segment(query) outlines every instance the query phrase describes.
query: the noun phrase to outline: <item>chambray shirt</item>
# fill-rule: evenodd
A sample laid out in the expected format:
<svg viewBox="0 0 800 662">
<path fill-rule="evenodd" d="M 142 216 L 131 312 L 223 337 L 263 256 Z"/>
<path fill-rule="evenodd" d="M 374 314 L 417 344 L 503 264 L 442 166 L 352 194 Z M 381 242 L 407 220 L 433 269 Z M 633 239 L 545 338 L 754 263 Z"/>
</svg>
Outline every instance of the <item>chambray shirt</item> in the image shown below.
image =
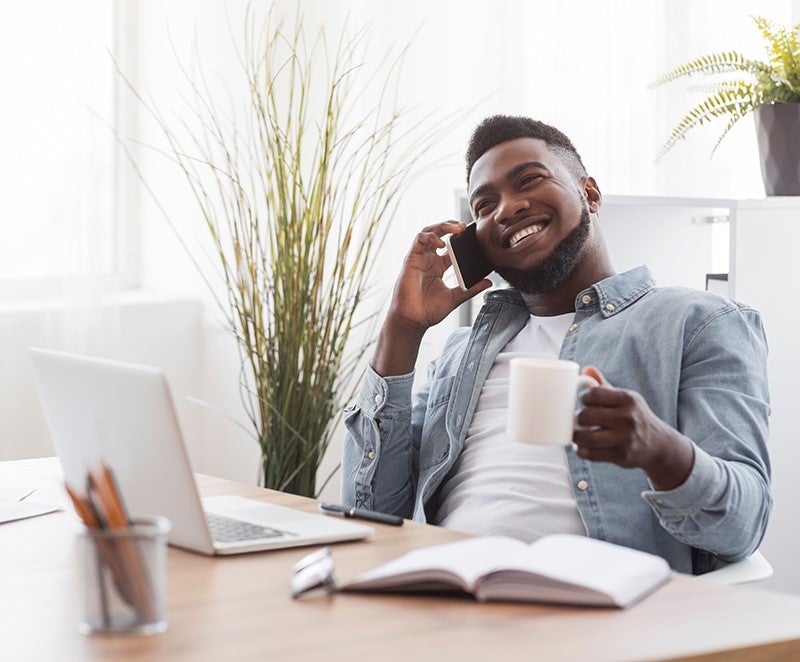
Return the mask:
<svg viewBox="0 0 800 662">
<path fill-rule="evenodd" d="M 676 287 L 657 288 L 647 267 L 641 267 L 603 280 L 580 293 L 575 300 L 575 319 L 562 344 L 560 358 L 597 366 L 611 385 L 639 392 L 656 415 L 693 441 L 694 465 L 685 483 L 670 491 L 654 491 L 644 471 L 584 460 L 567 450 L 572 489 L 588 536 L 661 555 L 677 571 L 688 572 L 702 572 L 712 568 L 715 557 L 730 563 L 753 553 L 762 539 L 771 509 L 770 470 L 767 448 L 769 400 L 766 370 L 767 344 L 759 314 L 749 307 L 711 293 Z M 342 495 L 344 504 L 401 515 L 422 522 L 432 520 L 438 506 L 437 491 L 459 456 L 484 382 L 497 354 L 526 324 L 530 313 L 518 292 L 511 290 L 490 291 L 472 328 L 460 328 L 450 336 L 440 356 L 429 366 L 428 383 L 412 396 L 413 374 L 382 378 L 369 369 L 357 399 L 345 412 L 346 435 L 343 448 Z"/>
</svg>

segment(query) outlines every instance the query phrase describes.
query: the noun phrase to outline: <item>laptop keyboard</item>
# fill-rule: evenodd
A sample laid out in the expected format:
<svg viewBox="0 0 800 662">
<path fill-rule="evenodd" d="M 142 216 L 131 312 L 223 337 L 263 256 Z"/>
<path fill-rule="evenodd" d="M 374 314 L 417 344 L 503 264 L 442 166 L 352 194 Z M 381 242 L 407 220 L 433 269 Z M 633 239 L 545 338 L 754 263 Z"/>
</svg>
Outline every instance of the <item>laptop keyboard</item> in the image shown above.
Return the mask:
<svg viewBox="0 0 800 662">
<path fill-rule="evenodd" d="M 293 534 L 289 532 L 267 527 L 236 519 L 211 513 L 205 513 L 212 538 L 216 541 L 225 543 L 279 537 Z"/>
</svg>

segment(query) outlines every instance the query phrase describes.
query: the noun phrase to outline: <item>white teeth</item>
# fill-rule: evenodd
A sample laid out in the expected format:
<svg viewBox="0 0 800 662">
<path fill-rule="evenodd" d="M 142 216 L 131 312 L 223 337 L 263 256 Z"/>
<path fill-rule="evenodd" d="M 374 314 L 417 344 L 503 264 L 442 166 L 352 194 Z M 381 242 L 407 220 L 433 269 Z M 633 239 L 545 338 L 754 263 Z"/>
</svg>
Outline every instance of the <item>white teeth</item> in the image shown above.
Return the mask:
<svg viewBox="0 0 800 662">
<path fill-rule="evenodd" d="M 512 247 L 520 241 L 529 235 L 538 233 L 543 228 L 543 224 L 534 224 L 516 233 L 510 238 L 509 242 L 509 246 Z"/>
</svg>

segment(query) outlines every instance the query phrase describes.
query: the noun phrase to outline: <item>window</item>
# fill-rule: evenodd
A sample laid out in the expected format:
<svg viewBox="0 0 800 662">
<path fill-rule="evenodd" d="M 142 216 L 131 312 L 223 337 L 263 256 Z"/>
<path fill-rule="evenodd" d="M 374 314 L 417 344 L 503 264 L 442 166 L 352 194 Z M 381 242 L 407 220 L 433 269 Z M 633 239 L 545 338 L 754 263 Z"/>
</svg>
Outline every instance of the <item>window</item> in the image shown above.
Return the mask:
<svg viewBox="0 0 800 662">
<path fill-rule="evenodd" d="M 115 138 L 109 126 L 114 120 L 114 74 L 112 58 L 114 3 L 107 0 L 28 0 L 7 7 L 0 25 L 0 79 L 3 83 L 4 99 L 0 107 L 0 143 L 4 157 L 0 161 L 0 215 L 3 229 L 0 249 L 0 295 L 5 298 L 16 293 L 58 294 L 51 287 L 58 277 L 87 275 L 108 276 L 116 269 L 113 200 Z"/>
</svg>

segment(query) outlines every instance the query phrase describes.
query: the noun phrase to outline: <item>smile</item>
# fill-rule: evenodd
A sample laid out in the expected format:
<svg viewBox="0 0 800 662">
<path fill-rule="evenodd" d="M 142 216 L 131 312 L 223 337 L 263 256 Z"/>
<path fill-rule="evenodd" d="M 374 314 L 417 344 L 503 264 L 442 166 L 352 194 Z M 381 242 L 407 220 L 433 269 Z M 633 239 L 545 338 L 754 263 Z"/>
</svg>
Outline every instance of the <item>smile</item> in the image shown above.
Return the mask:
<svg viewBox="0 0 800 662">
<path fill-rule="evenodd" d="M 538 233 L 546 227 L 547 223 L 545 222 L 536 222 L 513 234 L 508 241 L 508 246 L 513 247 L 518 243 L 527 237 Z"/>
</svg>

